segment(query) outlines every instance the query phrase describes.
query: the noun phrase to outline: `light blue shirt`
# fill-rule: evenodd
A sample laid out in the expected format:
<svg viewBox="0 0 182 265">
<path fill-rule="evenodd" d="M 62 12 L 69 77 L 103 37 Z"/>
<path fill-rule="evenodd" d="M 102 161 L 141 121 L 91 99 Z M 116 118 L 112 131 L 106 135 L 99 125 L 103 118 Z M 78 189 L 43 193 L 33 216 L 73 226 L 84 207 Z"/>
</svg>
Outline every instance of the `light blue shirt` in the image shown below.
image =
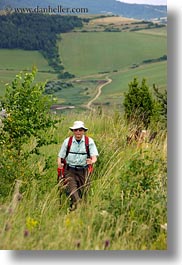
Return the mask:
<svg viewBox="0 0 182 265">
<path fill-rule="evenodd" d="M 78 153 L 78 154 L 75 154 L 69 153 L 67 157 L 66 158 L 66 163 L 70 165 L 71 166 L 86 166 L 87 152 L 86 153 L 85 141 L 85 136 L 83 136 L 79 143 L 77 141 L 73 135 L 73 138 L 70 150 L 68 151 Z M 93 139 L 89 137 L 89 146 L 90 156 L 99 156 L 98 151 Z M 58 157 L 63 158 L 65 158 L 68 144 L 69 138 L 68 138 L 64 140 L 64 141 L 59 152 Z M 80 153 L 84 153 L 86 154 L 79 154 Z"/>
</svg>

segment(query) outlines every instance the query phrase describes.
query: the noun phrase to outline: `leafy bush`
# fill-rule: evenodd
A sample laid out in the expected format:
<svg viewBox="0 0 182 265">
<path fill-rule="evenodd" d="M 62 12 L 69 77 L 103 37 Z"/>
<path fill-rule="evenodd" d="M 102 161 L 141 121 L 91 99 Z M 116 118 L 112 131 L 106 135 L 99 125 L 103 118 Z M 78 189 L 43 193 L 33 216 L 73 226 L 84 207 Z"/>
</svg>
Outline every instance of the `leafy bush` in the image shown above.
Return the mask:
<svg viewBox="0 0 182 265">
<path fill-rule="evenodd" d="M 157 99 L 158 107 L 159 105 L 158 111 L 160 115 L 161 120 L 164 125 L 165 130 L 167 127 L 167 90 L 166 90 L 162 93 L 155 85 L 154 83 L 153 88 L 154 92 Z"/>
<path fill-rule="evenodd" d="M 50 130 L 54 126 L 56 121 L 53 119 L 50 113 L 50 106 L 52 102 L 47 96 L 43 95 L 45 83 L 35 84 L 34 81 L 36 69 L 32 69 L 32 73 L 19 73 L 14 80 L 11 85 L 8 85 L 5 96 L 2 101 L 3 106 L 7 113 L 7 117 L 3 119 L 2 124 L 0 137 L 1 167 L 0 175 L 2 184 L 0 190 L 1 195 L 6 196 L 10 191 L 15 179 L 29 179 L 31 174 L 31 170 L 27 168 L 27 160 L 32 153 L 38 153 L 39 148 L 55 141 Z M 46 134 L 49 129 L 50 134 Z M 27 144 L 28 148 L 25 148 Z"/>
<path fill-rule="evenodd" d="M 51 107 L 52 101 L 47 96 L 43 95 L 45 84 L 42 83 L 38 84 L 33 83 L 37 69 L 33 69 L 32 73 L 21 73 L 13 80 L 12 84 L 7 86 L 6 92 L 5 96 L 3 100 L 3 106 L 6 110 L 7 114 L 7 118 L 3 122 L 3 137 L 7 143 L 20 152 L 22 145 L 26 143 L 29 139 L 32 136 L 36 137 L 39 142 L 41 142 L 41 138 L 42 132 L 54 125 L 54 122 L 49 113 L 50 105 Z"/>
<path fill-rule="evenodd" d="M 143 79 L 141 85 L 139 83 L 136 77 L 133 81 L 129 83 L 129 89 L 127 93 L 125 93 L 124 104 L 123 102 L 125 115 L 126 120 L 130 123 L 130 122 L 134 123 L 137 127 L 141 127 L 146 128 L 148 127 L 151 121 L 152 115 L 153 117 L 154 107 L 154 101 L 147 85 L 145 79 Z"/>
</svg>

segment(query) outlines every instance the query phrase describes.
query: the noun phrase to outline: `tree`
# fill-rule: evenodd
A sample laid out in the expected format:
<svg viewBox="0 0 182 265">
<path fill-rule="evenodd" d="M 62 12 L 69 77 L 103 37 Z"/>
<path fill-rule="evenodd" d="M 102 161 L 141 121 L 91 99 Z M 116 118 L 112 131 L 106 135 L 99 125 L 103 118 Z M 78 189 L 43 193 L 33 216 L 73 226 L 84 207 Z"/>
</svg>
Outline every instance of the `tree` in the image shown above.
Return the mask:
<svg viewBox="0 0 182 265">
<path fill-rule="evenodd" d="M 135 77 L 133 81 L 129 83 L 129 89 L 127 93 L 125 93 L 124 104 L 123 102 L 124 106 L 125 117 L 128 122 L 132 122 L 135 126 L 140 127 L 147 129 L 148 125 L 150 124 L 154 109 L 154 102 L 152 96 L 146 83 L 145 79 L 142 80 L 141 85 L 139 83 L 137 79 Z"/>
<path fill-rule="evenodd" d="M 12 83 L 7 88 L 5 96 L 2 100 L 2 106 L 6 112 L 6 116 L 1 120 L 0 129 L 0 152 L 1 156 L 0 171 L 0 197 L 5 198 L 11 192 L 15 180 L 22 180 L 26 183 L 30 182 L 30 178 L 39 177 L 31 171 L 33 167 L 27 165 L 28 158 L 31 159 L 31 154 L 34 153 L 38 154 L 40 147 L 47 144 L 54 142 L 54 138 L 50 132 L 56 121 L 52 117 L 50 113 L 50 107 L 52 103 L 49 97 L 43 94 L 44 90 L 45 84 L 41 83 L 36 84 L 34 80 L 37 69 L 33 69 L 31 73 L 22 73 L 18 74 Z M 34 144 L 30 144 L 33 139 Z"/>
<path fill-rule="evenodd" d="M 158 88 L 157 88 L 155 84 L 154 83 L 153 88 L 154 92 L 157 99 L 158 107 L 159 105 L 158 109 L 159 109 L 158 111 L 161 118 L 161 120 L 163 123 L 166 129 L 167 125 L 167 90 L 164 90 L 163 94 Z"/>
<path fill-rule="evenodd" d="M 37 141 L 37 146 L 40 146 L 43 142 L 43 131 L 45 131 L 55 123 L 51 117 L 49 112 L 52 102 L 48 96 L 43 95 L 45 84 L 43 83 L 34 83 L 34 79 L 36 74 L 36 69 L 34 68 L 31 73 L 22 73 L 18 74 L 11 84 L 7 86 L 6 92 L 5 96 L 3 100 L 3 106 L 7 113 L 7 118 L 3 120 L 3 139 L 6 139 L 7 144 L 10 145 L 10 148 L 15 148 L 20 153 L 23 144 L 27 143 L 31 135 L 35 137 Z"/>
</svg>

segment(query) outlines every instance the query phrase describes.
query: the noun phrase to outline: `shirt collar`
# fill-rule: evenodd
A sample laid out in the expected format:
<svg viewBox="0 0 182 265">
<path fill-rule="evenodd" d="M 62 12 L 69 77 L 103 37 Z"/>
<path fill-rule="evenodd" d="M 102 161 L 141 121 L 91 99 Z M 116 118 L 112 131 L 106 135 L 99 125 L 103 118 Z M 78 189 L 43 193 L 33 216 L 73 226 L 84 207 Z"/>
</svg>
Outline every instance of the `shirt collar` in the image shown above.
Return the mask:
<svg viewBox="0 0 182 265">
<path fill-rule="evenodd" d="M 80 141 L 81 142 L 85 142 L 85 136 L 83 135 Z M 73 137 L 73 142 L 77 142 L 76 138 L 75 137 L 74 135 Z"/>
</svg>

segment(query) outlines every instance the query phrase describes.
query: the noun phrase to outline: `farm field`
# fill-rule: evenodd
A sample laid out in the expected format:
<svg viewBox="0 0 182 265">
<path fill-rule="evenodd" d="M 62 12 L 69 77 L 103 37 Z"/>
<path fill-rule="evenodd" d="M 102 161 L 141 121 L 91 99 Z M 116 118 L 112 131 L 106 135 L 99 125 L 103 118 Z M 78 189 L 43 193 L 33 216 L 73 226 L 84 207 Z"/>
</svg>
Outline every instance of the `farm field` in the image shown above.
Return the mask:
<svg viewBox="0 0 182 265">
<path fill-rule="evenodd" d="M 34 65 L 38 68 L 38 72 L 36 80 L 38 82 L 43 82 L 47 80 L 54 80 L 57 76 L 53 73 L 50 72 L 54 70 L 48 65 L 48 63 L 47 62 L 41 54 L 37 51 L 27 51 L 15 49 L 14 50 L 6 49 L 0 49 L 0 95 L 3 95 L 5 90 L 5 84 L 11 82 L 17 74 L 21 71 L 30 71 Z"/>
<path fill-rule="evenodd" d="M 11 49 L 13 50 L 7 49 L 0 49 L 0 69 L 3 70 L 7 69 L 10 70 L 20 70 L 18 71 L 25 70 L 31 70 L 32 66 L 35 65 L 36 65 L 39 70 L 44 71 L 51 71 L 52 69 L 42 55 L 37 51 L 28 51 L 17 49 Z"/>
<path fill-rule="evenodd" d="M 94 97 L 97 91 L 96 92 L 96 88 L 98 85 L 99 79 L 98 81 L 90 79 L 86 80 L 82 80 L 80 81 L 75 80 L 71 82 L 73 82 L 73 86 L 68 88 L 64 88 L 60 91 L 55 93 L 55 97 L 56 96 L 58 100 L 58 104 L 73 105 L 78 107 L 79 108 L 84 108 L 85 104 L 92 98 Z"/>
<path fill-rule="evenodd" d="M 58 42 L 60 57 L 65 69 L 76 77 L 65 82 L 70 82 L 74 85 L 68 88 L 64 88 L 54 94 L 58 100 L 58 104 L 67 105 L 73 105 L 77 108 L 83 109 L 90 100 L 95 97 L 100 79 L 107 79 L 108 76 L 112 81 L 110 84 L 103 87 L 101 95 L 95 100 L 93 104 L 112 106 L 114 105 L 120 107 L 123 99 L 123 94 L 128 88 L 128 83 L 132 81 L 134 77 L 138 77 L 139 79 L 146 78 L 150 88 L 154 82 L 160 89 L 165 89 L 167 81 L 167 61 L 145 64 L 141 63 L 145 60 L 159 58 L 167 53 L 166 28 L 156 28 L 152 29 L 146 29 L 139 31 L 133 32 L 73 32 L 61 34 L 61 38 Z M 35 64 L 38 71 L 36 78 L 36 82 L 55 81 L 59 79 L 42 55 L 37 51 L 31 51 L 0 49 L 0 95 L 3 96 L 5 89 L 5 84 L 11 82 L 17 73 L 24 70 L 30 70 Z M 99 25 L 102 21 L 106 25 L 112 21 L 110 17 L 105 19 L 97 19 L 90 21 L 95 25 Z M 117 18 L 112 18 L 115 24 L 130 22 Z"/>
<path fill-rule="evenodd" d="M 155 82 L 155 85 L 159 87 L 162 90 L 166 88 L 167 78 L 167 63 L 165 62 L 159 62 L 161 63 L 146 64 L 136 68 L 123 71 L 120 71 L 116 73 L 112 73 L 111 75 L 107 75 L 112 79 L 112 81 L 108 86 L 104 87 L 103 92 L 96 102 L 95 103 L 97 104 L 102 102 L 103 103 L 118 104 L 120 105 L 123 100 L 123 96 L 124 92 L 126 92 L 128 88 L 128 84 L 132 81 L 134 77 L 137 77 L 141 82 L 144 77 L 147 81 L 147 85 L 148 84 L 150 88 Z M 112 90 L 112 95 L 111 93 Z"/>
<path fill-rule="evenodd" d="M 60 52 L 60 55 L 66 70 L 78 76 L 82 76 L 90 74 L 96 74 L 100 72 L 110 71 L 114 71 L 123 68 L 131 66 L 133 64 L 140 64 L 144 60 L 148 59 L 157 58 L 166 54 L 166 38 L 163 36 L 158 36 L 145 34 L 141 34 L 137 32 L 108 32 L 74 33 L 70 33 L 62 34 L 62 40 L 58 43 Z"/>
<path fill-rule="evenodd" d="M 132 23 L 137 21 L 138 20 L 134 19 L 123 17 L 118 16 L 114 17 L 113 16 L 109 17 L 105 17 L 99 18 L 94 19 L 89 22 L 90 25 L 98 25 L 103 24 L 101 25 L 105 24 L 107 25 L 112 23 L 113 24 L 120 25 L 122 23 L 126 24 L 127 23 Z"/>
<path fill-rule="evenodd" d="M 111 16 L 107 17 L 98 17 L 98 19 L 95 15 L 94 19 L 91 15 L 90 17 L 91 19 L 88 23 L 84 23 L 84 28 L 74 30 L 76 31 L 85 32 L 85 31 L 89 32 L 93 31 L 94 32 L 101 32 L 103 31 L 108 27 L 122 30 L 125 29 L 126 29 L 126 25 L 127 23 L 127 28 L 133 28 L 133 25 L 139 21 L 135 19 L 134 19 L 117 16 L 115 17 Z"/>
<path fill-rule="evenodd" d="M 66 70 L 76 75 L 76 77 L 84 80 L 90 77 L 97 79 L 99 77 L 106 78 L 107 76 L 112 79 L 111 83 L 103 88 L 101 94 L 94 103 L 95 104 L 111 106 L 121 105 L 123 98 L 123 94 L 128 88 L 128 84 L 132 81 L 134 77 L 138 77 L 139 79 L 146 78 L 147 82 L 151 88 L 154 82 L 161 90 L 166 89 L 167 77 L 167 61 L 145 64 L 141 62 L 147 59 L 154 59 L 160 57 L 167 53 L 166 40 L 166 28 L 161 28 L 159 29 L 145 30 L 134 32 L 75 32 L 64 34 L 63 33 L 61 42 L 58 42 L 61 59 Z M 75 90 L 69 90 L 70 100 L 72 99 L 72 92 L 74 96 L 76 90 L 80 98 L 79 88 Z M 84 100 L 90 100 L 89 94 L 88 97 L 83 98 L 79 101 L 81 105 L 84 104 Z M 137 64 L 136 68 L 131 67 Z M 75 102 L 75 95 L 72 100 Z"/>
<path fill-rule="evenodd" d="M 163 36 L 167 37 L 167 31 L 165 27 L 163 28 L 157 28 L 150 30 L 152 29 L 144 29 L 138 32 L 141 34 L 145 34 L 159 36 Z"/>
</svg>

